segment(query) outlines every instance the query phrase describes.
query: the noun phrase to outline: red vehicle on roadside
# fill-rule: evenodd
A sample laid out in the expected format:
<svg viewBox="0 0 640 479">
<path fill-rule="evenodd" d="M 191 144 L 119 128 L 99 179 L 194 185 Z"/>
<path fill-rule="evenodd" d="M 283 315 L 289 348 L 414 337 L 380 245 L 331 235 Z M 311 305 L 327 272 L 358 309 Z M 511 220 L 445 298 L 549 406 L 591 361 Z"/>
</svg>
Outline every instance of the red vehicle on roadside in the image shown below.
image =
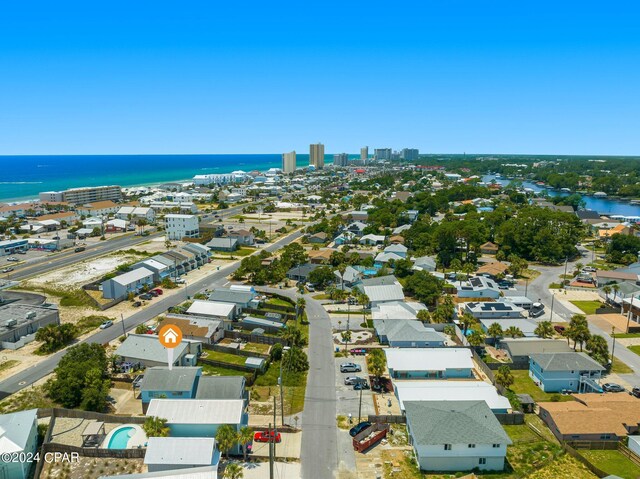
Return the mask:
<svg viewBox="0 0 640 479">
<path fill-rule="evenodd" d="M 156 295 L 161 295 L 163 294 L 163 290 L 160 288 L 156 288 L 151 290 L 152 291 L 156 293 L 158 294 Z"/>
<path fill-rule="evenodd" d="M 270 442 L 281 443 L 281 434 L 274 431 L 259 431 L 254 434 L 254 442 Z"/>
<path fill-rule="evenodd" d="M 559 325 L 555 325 L 554 328 L 555 331 L 560 334 L 563 335 L 565 334 L 565 330 L 566 330 L 565 326 Z"/>
</svg>

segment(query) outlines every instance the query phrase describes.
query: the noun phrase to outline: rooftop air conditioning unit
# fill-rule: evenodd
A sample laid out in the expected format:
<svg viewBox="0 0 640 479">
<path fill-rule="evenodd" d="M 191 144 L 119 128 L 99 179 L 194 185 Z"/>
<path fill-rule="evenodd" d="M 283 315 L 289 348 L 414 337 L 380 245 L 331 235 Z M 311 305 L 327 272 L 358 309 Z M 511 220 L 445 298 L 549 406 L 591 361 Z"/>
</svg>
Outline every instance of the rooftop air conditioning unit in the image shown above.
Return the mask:
<svg viewBox="0 0 640 479">
<path fill-rule="evenodd" d="M 26 313 L 25 318 L 28 320 L 35 319 L 37 315 L 35 311 L 30 311 Z"/>
<path fill-rule="evenodd" d="M 17 326 L 17 320 L 15 319 L 11 319 L 7 321 L 6 321 L 5 325 L 7 326 L 5 327 L 13 327 Z"/>
</svg>

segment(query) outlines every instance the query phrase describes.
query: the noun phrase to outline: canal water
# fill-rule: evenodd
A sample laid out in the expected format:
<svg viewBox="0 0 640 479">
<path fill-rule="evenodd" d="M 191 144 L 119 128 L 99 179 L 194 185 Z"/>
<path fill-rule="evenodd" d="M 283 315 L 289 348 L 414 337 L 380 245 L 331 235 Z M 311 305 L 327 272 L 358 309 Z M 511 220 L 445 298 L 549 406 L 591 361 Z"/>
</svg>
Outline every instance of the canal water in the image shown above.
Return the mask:
<svg viewBox="0 0 640 479">
<path fill-rule="evenodd" d="M 585 208 L 596 211 L 600 214 L 605 215 L 621 215 L 627 217 L 640 217 L 640 205 L 635 205 L 627 202 L 606 198 L 598 198 L 591 196 L 581 196 L 585 203 Z M 545 188 L 525 180 L 522 184 L 524 188 L 528 188 L 532 190 L 536 193 L 547 192 L 549 196 L 568 196 L 570 193 Z M 508 185 L 512 181 L 506 178 L 498 178 L 493 175 L 486 175 L 482 178 L 482 182 L 489 183 L 493 180 L 498 183 L 504 186 Z"/>
</svg>

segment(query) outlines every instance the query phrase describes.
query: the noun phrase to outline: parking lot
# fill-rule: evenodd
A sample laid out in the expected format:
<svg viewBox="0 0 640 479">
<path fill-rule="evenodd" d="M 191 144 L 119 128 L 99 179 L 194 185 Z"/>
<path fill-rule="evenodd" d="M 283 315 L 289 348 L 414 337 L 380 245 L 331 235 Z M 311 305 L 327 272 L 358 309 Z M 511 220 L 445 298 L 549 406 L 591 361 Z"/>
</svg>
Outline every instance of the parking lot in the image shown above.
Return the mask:
<svg viewBox="0 0 640 479">
<path fill-rule="evenodd" d="M 358 413 L 360 398 L 360 390 L 354 390 L 353 385 L 344 385 L 345 378 L 356 376 L 367 379 L 369 384 L 369 376 L 367 370 L 365 356 L 351 356 L 347 358 L 336 358 L 335 364 L 336 372 L 336 384 L 337 414 L 347 416 L 351 414 L 355 425 L 358 418 Z M 372 392 L 369 388 L 362 391 L 362 412 L 361 416 L 365 418 L 370 414 L 375 414 Z M 361 366 L 362 371 L 357 373 L 340 373 L 340 364 L 351 362 Z"/>
</svg>

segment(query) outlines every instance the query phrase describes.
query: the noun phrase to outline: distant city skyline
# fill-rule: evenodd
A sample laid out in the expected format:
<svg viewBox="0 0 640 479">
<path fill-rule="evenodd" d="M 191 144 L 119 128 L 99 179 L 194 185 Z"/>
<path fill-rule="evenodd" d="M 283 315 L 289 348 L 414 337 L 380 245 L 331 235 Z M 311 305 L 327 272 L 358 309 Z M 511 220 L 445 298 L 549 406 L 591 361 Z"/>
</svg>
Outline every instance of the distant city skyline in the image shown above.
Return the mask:
<svg viewBox="0 0 640 479">
<path fill-rule="evenodd" d="M 421 153 L 551 154 L 564 155 L 640 155 L 640 95 L 636 94 L 640 78 L 640 42 L 636 22 L 640 7 L 629 1 L 608 9 L 594 2 L 540 2 L 530 5 L 499 0 L 488 3 L 461 0 L 457 2 L 325 2 L 320 6 L 288 2 L 209 3 L 139 2 L 112 1 L 108 8 L 72 0 L 54 3 L 37 0 L 30 2 L 7 2 L 0 18 L 0 90 L 3 94 L 0 112 L 0 155 L 139 154 L 212 154 L 306 152 L 311 142 L 322 141 L 328 153 L 355 152 L 364 144 L 374 148 L 418 148 Z M 309 17 L 318 28 L 308 28 Z M 384 24 L 384 33 L 375 27 Z"/>
</svg>

